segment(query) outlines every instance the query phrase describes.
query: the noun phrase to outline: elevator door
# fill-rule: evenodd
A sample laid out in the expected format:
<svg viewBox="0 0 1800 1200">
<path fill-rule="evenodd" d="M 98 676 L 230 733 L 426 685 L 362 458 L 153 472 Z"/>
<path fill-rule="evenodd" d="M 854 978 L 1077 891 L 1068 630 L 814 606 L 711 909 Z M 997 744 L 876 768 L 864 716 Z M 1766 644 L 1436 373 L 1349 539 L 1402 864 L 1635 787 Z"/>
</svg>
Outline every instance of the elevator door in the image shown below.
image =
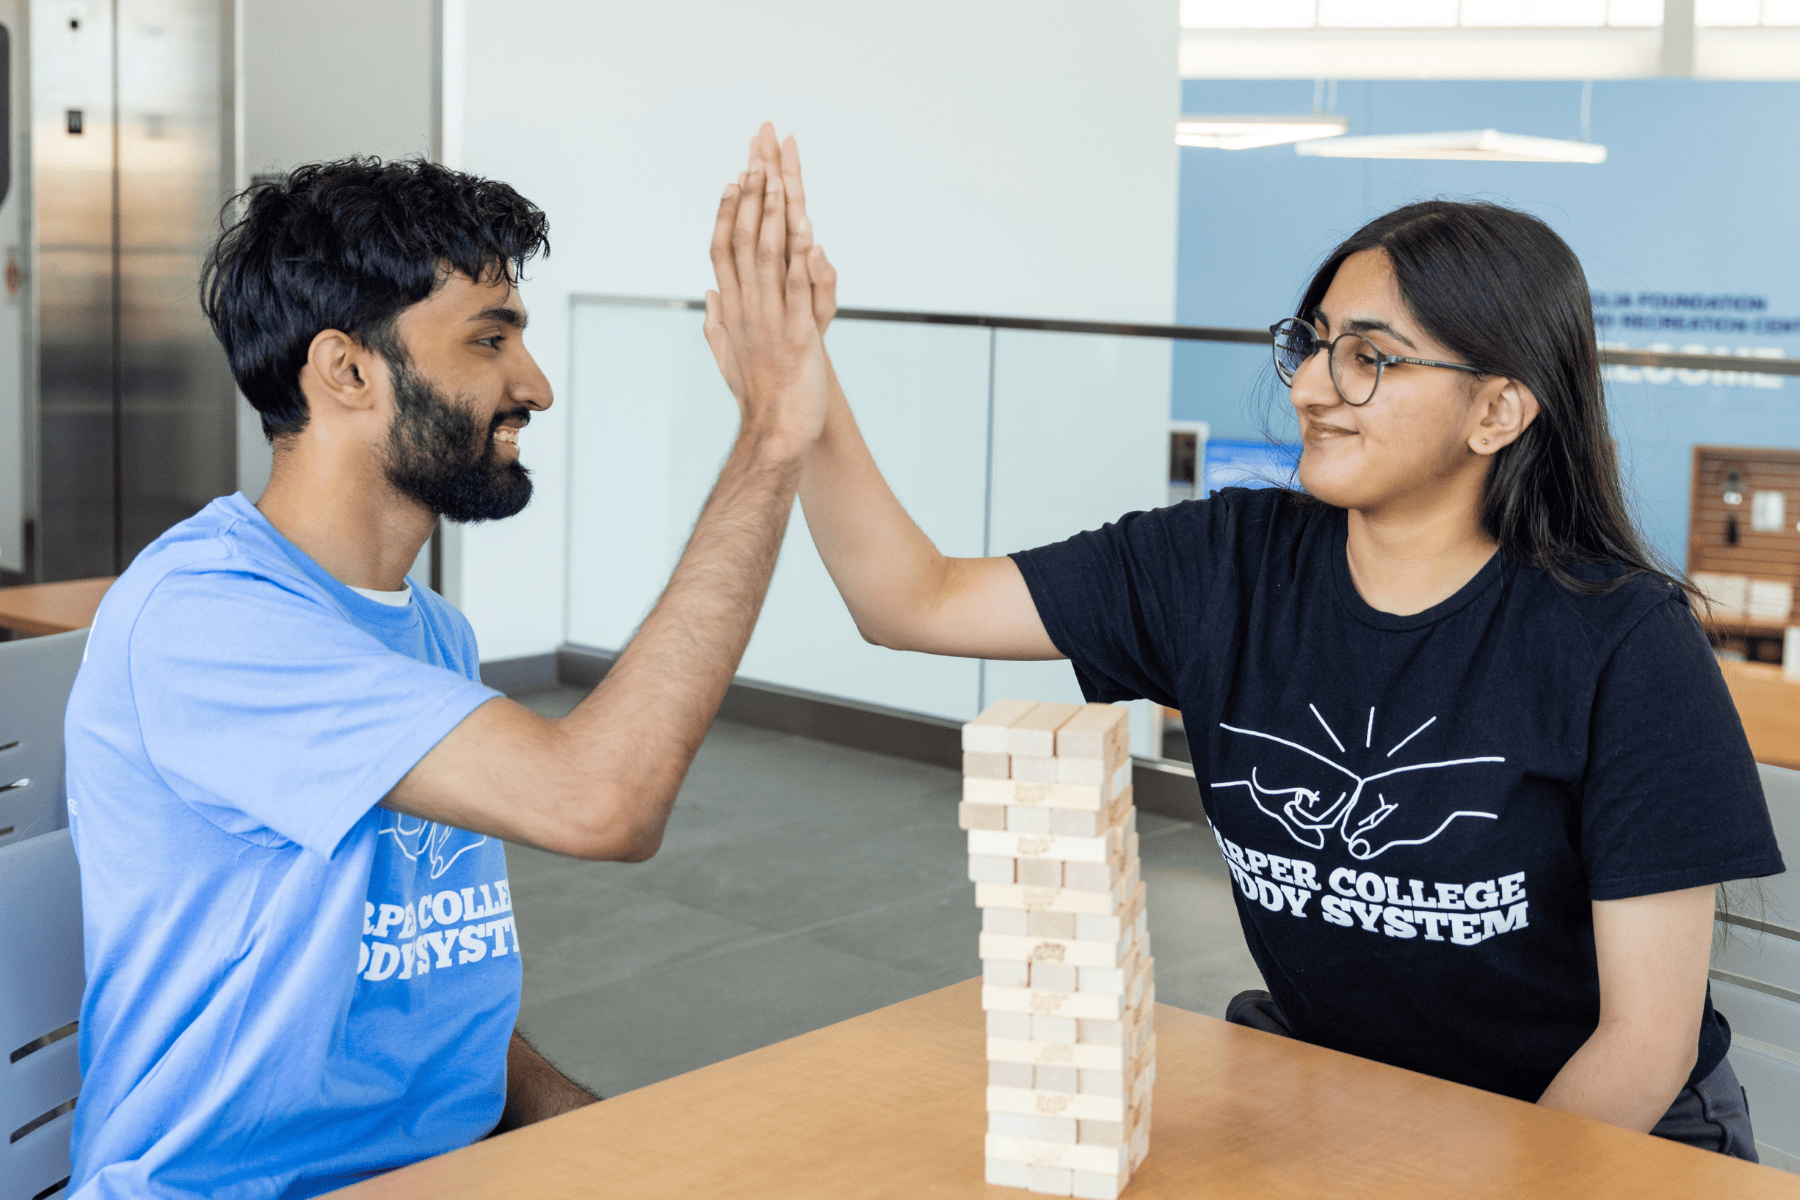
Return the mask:
<svg viewBox="0 0 1800 1200">
<path fill-rule="evenodd" d="M 25 401 L 27 372 L 31 363 L 28 340 L 29 296 L 25 289 L 24 252 L 29 192 L 23 185 L 24 92 L 22 0 L 0 0 L 0 129 L 5 137 L 4 149 L 0 151 L 0 582 L 21 582 L 27 569 L 24 530 L 28 495 L 34 494 L 34 463 L 25 453 L 30 441 Z"/>
<path fill-rule="evenodd" d="M 161 532 L 233 487 L 235 473 L 234 396 L 224 358 L 198 307 L 199 266 L 229 189 L 229 0 L 38 0 L 33 9 L 32 49 L 40 320 L 39 577 L 45 581 L 116 573 Z"/>
</svg>

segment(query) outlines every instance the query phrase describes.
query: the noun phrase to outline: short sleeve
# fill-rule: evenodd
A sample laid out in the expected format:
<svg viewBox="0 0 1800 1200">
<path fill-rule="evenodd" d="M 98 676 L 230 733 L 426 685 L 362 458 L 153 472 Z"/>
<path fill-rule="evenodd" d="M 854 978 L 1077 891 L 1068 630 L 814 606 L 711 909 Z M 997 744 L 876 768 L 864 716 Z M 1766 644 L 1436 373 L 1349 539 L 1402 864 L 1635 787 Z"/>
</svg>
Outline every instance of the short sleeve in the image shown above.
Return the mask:
<svg viewBox="0 0 1800 1200">
<path fill-rule="evenodd" d="M 1207 533 L 1220 500 L 1189 501 L 1168 509 L 1128 514 L 1115 522 L 1058 543 L 1014 554 L 1051 641 L 1071 662 L 1088 701 L 1108 702 L 1144 698 L 1175 708 L 1185 612 L 1198 611 L 1207 579 L 1204 564 L 1215 560 Z"/>
<path fill-rule="evenodd" d="M 1588 766 L 1580 793 L 1581 848 L 1592 900 L 1620 899 L 1779 873 L 1784 869 L 1756 768 L 1737 711 L 1701 629 L 1686 607 L 1672 598 L 1656 605 L 1617 646 L 1599 677 L 1590 725 Z"/>
<path fill-rule="evenodd" d="M 228 832 L 255 838 L 265 830 L 329 858 L 342 838 L 422 757 L 472 711 L 499 693 L 461 675 L 395 652 L 315 598 L 249 572 L 172 573 L 157 585 L 134 622 L 129 641 L 129 677 L 146 755 L 165 783 L 186 803 Z"/>
</svg>

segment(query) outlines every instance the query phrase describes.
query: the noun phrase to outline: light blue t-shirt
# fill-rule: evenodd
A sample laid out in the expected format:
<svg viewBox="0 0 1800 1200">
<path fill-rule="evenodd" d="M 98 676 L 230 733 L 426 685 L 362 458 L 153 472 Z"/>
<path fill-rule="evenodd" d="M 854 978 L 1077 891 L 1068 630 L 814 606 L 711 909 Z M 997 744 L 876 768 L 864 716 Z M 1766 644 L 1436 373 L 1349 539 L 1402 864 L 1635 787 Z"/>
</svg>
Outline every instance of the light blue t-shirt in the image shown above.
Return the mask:
<svg viewBox="0 0 1800 1200">
<path fill-rule="evenodd" d="M 506 1049 L 517 1017 L 521 975 L 501 841 L 378 808 L 378 802 L 445 734 L 496 693 L 480 684 L 474 634 L 460 613 L 414 581 L 411 603 L 391 607 L 345 587 L 279 534 L 241 494 L 217 500 L 146 549 L 104 597 L 68 707 L 66 738 L 70 820 L 81 866 L 88 985 L 80 1018 L 82 1089 L 75 1115 L 72 1197 L 307 1197 L 476 1140 L 491 1130 L 504 1107 Z"/>
</svg>

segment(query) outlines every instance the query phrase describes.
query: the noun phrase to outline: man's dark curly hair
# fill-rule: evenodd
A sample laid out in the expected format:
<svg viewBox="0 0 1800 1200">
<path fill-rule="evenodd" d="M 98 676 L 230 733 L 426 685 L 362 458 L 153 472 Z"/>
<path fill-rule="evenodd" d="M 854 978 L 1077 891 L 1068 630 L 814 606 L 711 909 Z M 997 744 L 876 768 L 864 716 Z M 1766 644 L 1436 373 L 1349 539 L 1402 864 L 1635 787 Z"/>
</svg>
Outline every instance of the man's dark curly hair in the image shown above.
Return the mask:
<svg viewBox="0 0 1800 1200">
<path fill-rule="evenodd" d="M 225 350 L 238 387 L 260 415 L 269 440 L 304 429 L 310 415 L 298 379 L 313 339 L 324 329 L 337 329 L 383 354 L 392 365 L 406 361 L 393 329 L 402 310 L 429 297 L 451 270 L 482 282 L 517 273 L 534 253 L 548 253 L 547 217 L 508 185 L 416 159 L 385 163 L 375 158 L 355 157 L 298 167 L 282 178 L 257 182 L 225 206 L 222 233 L 206 258 L 201 279 L 201 304 Z M 241 202 L 241 216 L 229 217 Z"/>
</svg>

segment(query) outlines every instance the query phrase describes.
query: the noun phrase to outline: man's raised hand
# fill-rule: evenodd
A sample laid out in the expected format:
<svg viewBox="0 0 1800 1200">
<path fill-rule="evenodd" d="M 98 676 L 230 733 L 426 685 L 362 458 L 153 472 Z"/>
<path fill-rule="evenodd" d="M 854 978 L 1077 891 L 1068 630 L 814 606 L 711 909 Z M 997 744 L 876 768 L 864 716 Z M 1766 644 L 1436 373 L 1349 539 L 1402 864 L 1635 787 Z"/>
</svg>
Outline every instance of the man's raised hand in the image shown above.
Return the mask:
<svg viewBox="0 0 1800 1200">
<path fill-rule="evenodd" d="M 705 334 L 721 370 L 741 406 L 744 436 L 773 440 L 772 446 L 783 453 L 801 454 L 816 440 L 823 426 L 826 409 L 826 371 L 810 266 L 816 255 L 810 243 L 800 254 L 791 254 L 790 221 L 805 221 L 804 208 L 790 206 L 772 126 L 766 124 L 755 139 L 750 168 L 724 191 L 715 225 L 710 254 L 719 288 L 707 294 Z"/>
</svg>

